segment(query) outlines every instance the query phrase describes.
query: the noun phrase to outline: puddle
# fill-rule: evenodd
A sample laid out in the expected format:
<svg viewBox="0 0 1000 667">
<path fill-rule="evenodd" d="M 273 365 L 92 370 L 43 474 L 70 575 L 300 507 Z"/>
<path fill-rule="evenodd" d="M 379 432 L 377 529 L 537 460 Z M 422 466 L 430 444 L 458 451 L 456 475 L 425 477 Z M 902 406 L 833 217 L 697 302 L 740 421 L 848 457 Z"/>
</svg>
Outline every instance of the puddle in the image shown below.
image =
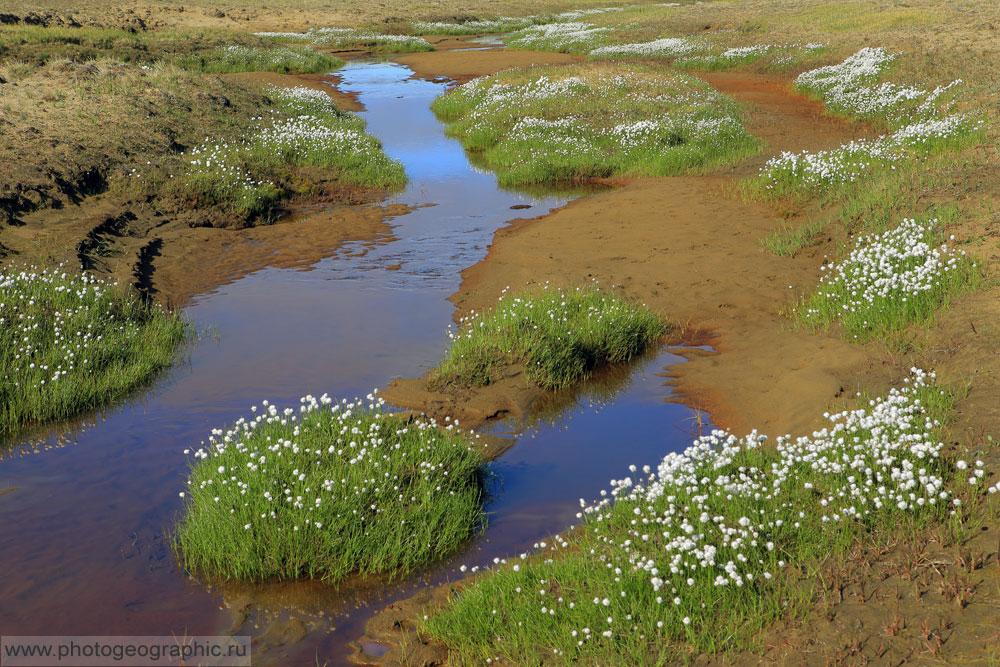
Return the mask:
<svg viewBox="0 0 1000 667">
<path fill-rule="evenodd" d="M 363 623 L 378 606 L 424 585 L 459 576 L 459 565 L 472 566 L 517 553 L 573 522 L 581 495 L 590 498 L 630 464 L 654 464 L 665 452 L 686 446 L 691 434 L 683 431 L 692 410 L 666 401 L 671 391 L 656 374 L 681 358 L 665 351 L 625 371 L 606 375 L 579 393 L 559 396 L 528 422 L 493 424 L 489 433 L 517 441 L 493 467 L 503 480 L 489 506 L 493 518 L 487 533 L 437 568 L 405 580 L 333 587 L 318 582 L 206 585 L 177 570 L 165 537 L 178 513 L 188 463 L 181 450 L 203 441 L 210 430 L 238 419 L 265 398 L 279 405 L 295 405 L 304 394 L 362 395 L 398 376 L 416 378 L 443 356 L 453 307 L 446 299 L 458 286 L 460 270 L 481 260 L 497 228 L 520 215 L 538 216 L 565 203 L 572 194 L 498 189 L 494 175 L 472 166 L 458 142 L 448 139 L 427 106 L 446 85 L 414 78 L 406 67 L 387 63 L 352 63 L 339 72 L 344 89 L 359 92 L 370 130 L 381 138 L 389 154 L 404 161 L 412 182 L 396 201 L 418 208 L 393 220 L 393 240 L 358 251 L 360 243 L 312 266 L 310 271 L 268 268 L 194 299 L 186 311 L 198 328 L 214 327 L 220 339 L 205 338 L 191 350 L 189 363 L 174 370 L 142 398 L 110 410 L 70 432 L 16 444 L 21 453 L 0 458 L 0 489 L 18 489 L 0 496 L 0 631 L 14 635 L 207 635 L 238 631 L 255 635 L 266 664 L 341 664 L 347 660 L 349 642 L 361 638 Z"/>
</svg>

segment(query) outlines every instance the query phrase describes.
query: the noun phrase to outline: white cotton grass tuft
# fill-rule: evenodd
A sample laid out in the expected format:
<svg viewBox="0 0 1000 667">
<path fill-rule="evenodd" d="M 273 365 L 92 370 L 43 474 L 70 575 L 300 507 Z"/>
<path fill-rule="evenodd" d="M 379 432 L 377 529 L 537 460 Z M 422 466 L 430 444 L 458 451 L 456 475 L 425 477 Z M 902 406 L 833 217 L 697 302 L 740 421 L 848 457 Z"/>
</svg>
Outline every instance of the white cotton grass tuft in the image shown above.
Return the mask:
<svg viewBox="0 0 1000 667">
<path fill-rule="evenodd" d="M 969 484 L 968 475 L 946 457 L 937 418 L 951 410 L 952 394 L 935 385 L 934 375 L 914 368 L 904 387 L 852 410 L 826 416 L 829 425 L 802 438 L 780 437 L 773 445 L 755 431 L 741 438 L 720 430 L 699 438 L 684 451 L 666 455 L 652 473 L 613 480 L 598 502 L 581 501 L 581 525 L 513 568 L 503 563 L 468 585 L 444 610 L 428 617 L 424 629 L 450 645 L 511 660 L 539 642 L 568 660 L 590 663 L 609 655 L 630 663 L 648 659 L 648 644 L 684 640 L 704 651 L 757 629 L 748 619 L 783 615 L 786 579 L 824 559 L 845 551 L 872 527 L 916 526 L 962 517 L 969 494 L 980 493 L 987 483 Z"/>
</svg>

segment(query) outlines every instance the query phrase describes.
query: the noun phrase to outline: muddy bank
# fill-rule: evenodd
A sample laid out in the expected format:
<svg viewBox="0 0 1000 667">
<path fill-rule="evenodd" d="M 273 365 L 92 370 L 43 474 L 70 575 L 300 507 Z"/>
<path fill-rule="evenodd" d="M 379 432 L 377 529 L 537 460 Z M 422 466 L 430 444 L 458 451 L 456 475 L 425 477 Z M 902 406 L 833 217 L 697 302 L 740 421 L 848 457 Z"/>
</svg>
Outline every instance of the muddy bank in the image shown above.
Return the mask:
<svg viewBox="0 0 1000 667">
<path fill-rule="evenodd" d="M 411 68 L 416 76 L 432 79 L 451 79 L 457 86 L 479 76 L 490 75 L 505 69 L 543 65 L 562 64 L 585 61 L 585 56 L 569 54 L 535 51 L 510 51 L 495 49 L 462 51 L 449 50 L 410 54 L 394 58 L 394 61 Z"/>
<path fill-rule="evenodd" d="M 350 242 L 385 243 L 393 238 L 388 220 L 410 210 L 404 205 L 351 205 L 327 203 L 318 198 L 289 209 L 289 216 L 280 223 L 238 230 L 193 226 L 183 219 L 158 215 L 142 207 L 132 207 L 111 197 L 96 196 L 68 209 L 40 211 L 26 218 L 24 226 L 5 228 L 0 239 L 12 254 L 6 261 L 12 265 L 32 264 L 77 266 L 125 284 L 130 284 L 162 302 L 179 306 L 196 294 L 210 290 L 265 267 L 307 267 L 321 259 L 334 255 L 341 246 Z"/>
</svg>

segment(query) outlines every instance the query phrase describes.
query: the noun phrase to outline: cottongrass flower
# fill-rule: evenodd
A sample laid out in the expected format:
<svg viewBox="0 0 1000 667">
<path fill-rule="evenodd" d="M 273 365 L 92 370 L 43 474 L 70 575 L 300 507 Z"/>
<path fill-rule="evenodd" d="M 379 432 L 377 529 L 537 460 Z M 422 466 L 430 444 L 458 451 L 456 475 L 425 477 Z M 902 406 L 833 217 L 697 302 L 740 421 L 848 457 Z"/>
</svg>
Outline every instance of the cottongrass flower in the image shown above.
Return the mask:
<svg viewBox="0 0 1000 667">
<path fill-rule="evenodd" d="M 849 335 L 856 339 L 865 340 L 904 328 L 911 323 L 925 321 L 958 290 L 968 287 L 979 279 L 978 267 L 966 257 L 965 250 L 956 250 L 950 242 L 937 243 L 938 219 L 921 222 L 915 219 L 905 219 L 895 229 L 861 238 L 847 257 L 840 261 L 827 263 L 822 268 L 824 274 L 816 291 L 798 310 L 799 317 L 806 323 L 816 326 L 824 326 L 834 321 L 840 321 Z"/>
<path fill-rule="evenodd" d="M 237 45 L 227 45 L 216 49 L 204 55 L 194 55 L 180 58 L 177 63 L 186 68 L 209 72 L 271 71 L 278 72 L 303 72 L 307 73 L 329 71 L 339 68 L 344 62 L 328 54 L 321 53 L 308 46 L 279 46 L 272 48 L 260 48 Z"/>
<path fill-rule="evenodd" d="M 753 151 L 757 143 L 747 134 L 732 102 L 696 77 L 637 65 L 626 67 L 594 63 L 585 68 L 546 68 L 536 72 L 513 72 L 478 78 L 455 89 L 433 102 L 432 109 L 449 124 L 448 132 L 461 138 L 468 149 L 483 151 L 485 162 L 496 169 L 503 184 L 527 183 L 609 176 L 615 173 L 640 173 L 648 175 L 667 175 Z"/>
<path fill-rule="evenodd" d="M 683 452 L 667 454 L 656 467 L 630 466 L 627 476 L 613 481 L 597 502 L 580 501 L 582 525 L 514 567 L 502 562 L 464 588 L 443 610 L 425 620 L 424 629 L 447 644 L 457 658 L 475 662 L 485 655 L 516 663 L 519 655 L 547 653 L 588 664 L 670 662 L 669 643 L 684 640 L 698 650 L 719 650 L 735 644 L 787 613 L 788 579 L 824 559 L 841 554 L 870 530 L 907 528 L 963 516 L 962 502 L 987 484 L 971 485 L 945 456 L 937 418 L 951 409 L 951 394 L 934 385 L 934 375 L 914 368 L 904 387 L 855 409 L 827 416 L 828 426 L 802 438 L 781 437 L 774 446 L 754 431 L 742 438 L 721 430 L 699 438 Z"/>
<path fill-rule="evenodd" d="M 54 270 L 30 268 L 0 272 L 0 438 L 33 424 L 67 417 L 105 405 L 144 383 L 172 362 L 176 348 L 187 336 L 188 324 L 179 316 L 147 302 L 127 290 L 84 273 L 68 272 L 61 266 Z"/>
<path fill-rule="evenodd" d="M 370 48 L 376 52 L 401 53 L 431 51 L 435 48 L 423 38 L 409 35 L 384 34 L 347 28 L 314 28 L 302 33 L 288 32 L 260 32 L 254 34 L 257 36 L 285 41 L 297 41 L 335 48 Z"/>
<path fill-rule="evenodd" d="M 600 44 L 609 29 L 582 22 L 572 21 L 564 23 L 552 23 L 533 26 L 513 33 L 505 39 L 506 46 L 513 49 L 544 50 L 573 53 L 587 53 Z"/>
<path fill-rule="evenodd" d="M 408 572 L 453 550 L 482 527 L 483 460 L 472 437 L 458 432 L 455 424 L 404 418 L 390 414 L 375 390 L 364 399 L 334 401 L 328 396 L 302 398 L 298 407 L 280 409 L 267 401 L 227 429 L 214 429 L 209 440 L 192 453 L 191 473 L 184 491 L 185 513 L 178 526 L 174 542 L 187 568 L 222 578 L 308 577 L 336 580 L 353 573 Z"/>
<path fill-rule="evenodd" d="M 274 105 L 271 118 L 258 117 L 260 126 L 239 140 L 225 141 L 207 139 L 186 154 L 188 168 L 182 179 L 189 196 L 227 207 L 247 218 L 266 215 L 283 193 L 281 186 L 267 176 L 284 167 L 325 167 L 337 170 L 330 174 L 345 182 L 371 187 L 393 187 L 406 182 L 403 166 L 385 154 L 378 139 L 365 131 L 365 123 L 358 115 L 341 111 L 324 91 L 301 87 L 281 88 L 272 86 L 268 91 Z"/>
<path fill-rule="evenodd" d="M 648 42 L 602 46 L 589 52 L 589 56 L 594 57 L 634 56 L 649 57 L 675 57 L 688 54 L 705 49 L 704 45 L 690 38 L 664 38 Z"/>
<path fill-rule="evenodd" d="M 892 133 L 875 138 L 854 140 L 835 149 L 818 151 L 784 152 L 768 160 L 761 169 L 756 184 L 761 194 L 772 197 L 818 192 L 840 185 L 857 181 L 876 168 L 895 169 L 897 164 L 920 155 L 942 150 L 960 148 L 974 138 L 984 127 L 984 122 L 962 114 L 953 114 L 944 117 L 916 121 L 901 127 Z"/>
<path fill-rule="evenodd" d="M 937 113 L 937 102 L 949 91 L 963 82 L 959 79 L 930 91 L 911 85 L 903 85 L 891 82 L 878 82 L 879 77 L 885 73 L 896 59 L 896 55 L 881 47 L 865 47 L 839 64 L 825 66 L 804 72 L 796 78 L 795 85 L 798 89 L 815 94 L 823 99 L 828 109 L 865 118 L 886 118 L 892 122 L 905 117 L 926 117 Z"/>
</svg>

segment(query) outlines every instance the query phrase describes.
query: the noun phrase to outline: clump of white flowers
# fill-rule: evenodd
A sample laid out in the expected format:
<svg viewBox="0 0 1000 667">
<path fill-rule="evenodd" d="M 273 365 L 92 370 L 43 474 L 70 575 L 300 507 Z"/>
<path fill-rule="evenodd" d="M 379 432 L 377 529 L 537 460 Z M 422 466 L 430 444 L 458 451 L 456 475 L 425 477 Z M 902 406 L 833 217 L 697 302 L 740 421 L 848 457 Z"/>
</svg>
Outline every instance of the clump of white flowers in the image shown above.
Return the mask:
<svg viewBox="0 0 1000 667">
<path fill-rule="evenodd" d="M 628 476 L 614 481 L 598 502 L 580 501 L 582 525 L 514 566 L 502 564 L 466 587 L 443 611 L 426 619 L 425 629 L 455 649 L 459 656 L 490 655 L 513 661 L 526 652 L 553 652 L 568 661 L 597 662 L 609 654 L 626 663 L 648 663 L 650 649 L 682 638 L 701 651 L 720 647 L 784 613 L 785 577 L 846 549 L 871 528 L 915 525 L 964 515 L 963 501 L 988 484 L 981 460 L 974 473 L 947 459 L 940 439 L 938 417 L 950 409 L 952 395 L 934 385 L 934 376 L 914 368 L 904 387 L 856 409 L 828 415 L 828 426 L 802 438 L 780 437 L 773 446 L 754 431 L 742 438 L 720 430 L 699 438 L 684 451 L 669 454 L 655 467 L 630 466 Z"/>
<path fill-rule="evenodd" d="M 824 274 L 815 294 L 803 304 L 798 313 L 805 322 L 816 325 L 824 325 L 836 320 L 841 321 L 847 332 L 861 340 L 903 328 L 912 322 L 925 321 L 958 289 L 965 287 L 979 275 L 976 268 L 964 251 L 955 249 L 951 243 L 953 236 L 942 244 L 937 242 L 939 220 L 904 219 L 895 229 L 861 238 L 848 256 L 837 262 L 830 262 L 822 267 Z"/>
<path fill-rule="evenodd" d="M 499 33 L 522 29 L 537 23 L 534 17 L 513 17 L 501 16 L 494 19 L 476 19 L 463 22 L 421 21 L 411 21 L 411 27 L 414 33 L 422 35 L 466 35 L 484 33 Z"/>
<path fill-rule="evenodd" d="M 784 196 L 802 192 L 817 191 L 834 186 L 857 181 L 876 167 L 895 169 L 897 163 L 918 155 L 960 146 L 969 137 L 983 128 L 983 122 L 961 114 L 953 114 L 940 118 L 916 121 L 903 126 L 890 134 L 871 139 L 858 139 L 831 150 L 792 152 L 784 152 L 768 160 L 759 172 L 758 185 L 765 196 Z"/>
<path fill-rule="evenodd" d="M 244 578 L 303 577 L 338 579 L 352 573 L 409 571 L 451 551 L 482 526 L 482 459 L 474 447 L 474 437 L 459 433 L 456 422 L 443 426 L 431 421 L 405 419 L 387 412 L 376 390 L 363 399 L 335 401 L 328 396 L 302 398 L 298 408 L 279 409 L 265 400 L 252 418 L 241 418 L 228 429 L 214 429 L 208 443 L 190 453 L 194 459 L 185 491 L 185 514 L 177 529 L 176 543 L 187 567 L 216 576 Z"/>
<path fill-rule="evenodd" d="M 678 37 L 658 39 L 649 42 L 611 45 L 600 47 L 590 51 L 590 57 L 640 56 L 645 57 L 675 57 L 703 50 L 705 48 L 704 44 L 691 38 Z"/>
<path fill-rule="evenodd" d="M 891 66 L 897 56 L 880 47 L 865 47 L 839 64 L 825 66 L 804 72 L 796 78 L 795 85 L 798 89 L 816 94 L 822 98 L 829 109 L 865 118 L 886 118 L 893 122 L 906 117 L 926 118 L 937 113 L 937 103 L 945 93 L 963 83 L 960 79 L 928 91 L 917 86 L 877 81 Z"/>
<path fill-rule="evenodd" d="M 84 410 L 92 410 L 115 399 L 144 382 L 171 363 L 176 346 L 185 338 L 187 325 L 180 317 L 148 303 L 125 289 L 89 275 L 64 269 L 48 270 L 33 268 L 0 272 L 0 439 L 34 423 L 68 418 Z"/>
<path fill-rule="evenodd" d="M 314 28 L 302 33 L 288 32 L 263 32 L 255 33 L 256 36 L 285 41 L 296 41 L 337 48 L 367 48 L 376 52 L 401 53 L 431 51 L 434 47 L 423 38 L 409 35 L 385 34 L 355 29 L 326 27 L 328 28 Z"/>
<path fill-rule="evenodd" d="M 529 27 L 513 33 L 505 39 L 506 47 L 516 49 L 541 50 L 575 53 L 587 53 L 600 44 L 606 36 L 608 29 L 584 22 L 573 21 L 562 23 L 548 23 Z"/>
<path fill-rule="evenodd" d="M 336 176 L 342 181 L 375 187 L 388 187 L 405 183 L 405 174 L 402 165 L 386 156 L 378 139 L 365 131 L 365 123 L 359 116 L 340 110 L 324 91 L 302 87 L 283 88 L 270 87 L 269 94 L 274 105 L 271 116 L 258 118 L 260 127 L 236 141 L 207 141 L 195 147 L 186 155 L 188 168 L 182 179 L 189 191 L 214 203 L 227 205 L 246 217 L 266 214 L 281 194 L 281 187 L 265 175 L 283 165 L 336 168 Z"/>
<path fill-rule="evenodd" d="M 757 144 L 746 131 L 732 102 L 696 77 L 638 66 L 610 66 L 596 63 L 587 67 L 552 67 L 536 72 L 509 72 L 476 79 L 437 99 L 432 107 L 449 125 L 449 132 L 462 138 L 467 148 L 483 151 L 487 162 L 497 170 L 502 184 L 513 184 L 607 176 L 614 173 L 675 174 L 687 168 L 714 163 L 752 152 Z"/>
</svg>

